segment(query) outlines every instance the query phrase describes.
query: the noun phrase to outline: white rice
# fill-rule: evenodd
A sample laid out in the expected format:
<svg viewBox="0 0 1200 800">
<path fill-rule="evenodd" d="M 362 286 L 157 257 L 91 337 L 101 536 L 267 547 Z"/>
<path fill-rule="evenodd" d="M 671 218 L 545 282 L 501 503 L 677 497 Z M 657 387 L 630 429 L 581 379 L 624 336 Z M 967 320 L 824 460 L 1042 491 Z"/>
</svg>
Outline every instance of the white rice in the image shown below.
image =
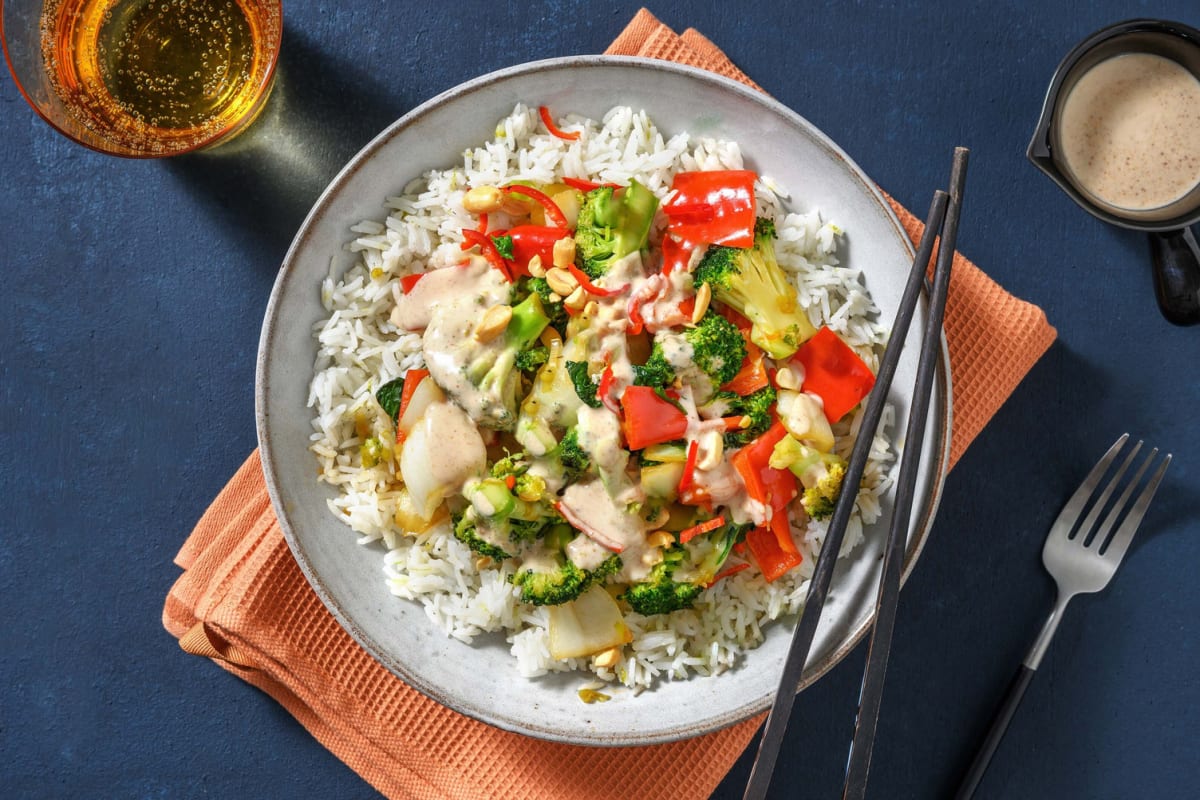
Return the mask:
<svg viewBox="0 0 1200 800">
<path fill-rule="evenodd" d="M 511 565 L 479 572 L 474 555 L 443 525 L 412 537 L 394 523 L 399 475 L 391 459 L 364 470 L 354 424 L 355 411 L 375 408 L 374 390 L 421 363 L 419 334 L 398 330 L 387 321 L 402 276 L 454 264 L 462 258 L 460 229 L 475 226 L 477 220 L 461 208 L 462 195 L 469 186 L 527 180 L 548 184 L 564 176 L 624 184 L 634 177 L 665 200 L 674 174 L 682 170 L 744 168 L 737 143 L 661 133 L 644 112 L 618 106 L 598 122 L 569 115 L 560 125 L 583 133 L 577 141 L 565 141 L 542 131 L 536 110 L 519 104 L 496 128 L 491 141 L 464 152 L 459 166 L 431 171 L 386 201 L 387 218 L 353 225 L 358 263 L 343 276 L 330 275 L 321 285 L 321 300 L 330 316 L 314 328 L 320 346 L 308 402 L 315 411 L 311 449 L 321 465 L 321 480 L 339 489 L 329 509 L 357 533 L 360 545 L 380 541 L 387 549 L 382 568 L 392 594 L 422 604 L 431 621 L 451 637 L 467 642 L 483 632 L 505 631 L 520 674 L 530 678 L 553 671 L 590 670 L 593 677 L 641 690 L 659 680 L 718 674 L 735 666 L 748 650 L 761 643 L 765 623 L 800 610 L 825 532 L 824 523 L 809 522 L 799 541 L 805 562 L 780 579 L 767 584 L 754 568 L 727 578 L 702 594 L 693 609 L 651 617 L 626 615 L 635 637 L 614 669 L 594 668 L 588 659 L 556 661 L 549 657 L 546 610 L 520 604 L 510 583 Z M 877 323 L 878 311 L 864 289 L 860 270 L 840 265 L 835 252 L 843 231 L 765 175 L 756 186 L 761 214 L 773 213 L 777 226 L 776 251 L 814 325 L 829 324 L 875 368 L 888 332 Z M 893 456 L 885 433 L 893 420 L 890 407 L 876 439 L 841 555 L 846 556 L 862 539 L 862 526 L 876 521 Z M 840 454 L 848 457 L 862 409 L 836 426 Z"/>
</svg>

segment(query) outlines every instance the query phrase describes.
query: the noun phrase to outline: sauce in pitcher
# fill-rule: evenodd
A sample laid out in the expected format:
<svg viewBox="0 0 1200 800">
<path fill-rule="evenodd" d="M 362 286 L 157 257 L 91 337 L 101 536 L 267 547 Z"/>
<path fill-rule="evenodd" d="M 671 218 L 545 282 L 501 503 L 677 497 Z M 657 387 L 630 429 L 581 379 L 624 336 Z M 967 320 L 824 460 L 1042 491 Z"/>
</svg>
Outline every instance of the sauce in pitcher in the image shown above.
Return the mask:
<svg viewBox="0 0 1200 800">
<path fill-rule="evenodd" d="M 1200 82 L 1191 72 L 1171 59 L 1147 53 L 1129 53 L 1106 59 L 1087 71 L 1072 88 L 1061 109 L 1060 143 L 1067 167 L 1080 188 L 1112 207 L 1141 211 L 1164 207 L 1184 196 L 1200 183 Z"/>
</svg>

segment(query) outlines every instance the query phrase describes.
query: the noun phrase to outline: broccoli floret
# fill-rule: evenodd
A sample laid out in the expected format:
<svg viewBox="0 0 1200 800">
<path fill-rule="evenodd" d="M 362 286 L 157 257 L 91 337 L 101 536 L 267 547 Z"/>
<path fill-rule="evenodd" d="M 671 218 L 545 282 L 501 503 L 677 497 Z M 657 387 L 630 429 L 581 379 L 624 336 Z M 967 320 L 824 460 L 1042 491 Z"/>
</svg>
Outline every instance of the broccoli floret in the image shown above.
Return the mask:
<svg viewBox="0 0 1200 800">
<path fill-rule="evenodd" d="M 618 555 L 609 556 L 596 570 L 590 572 L 577 567 L 558 550 L 557 563 L 553 570 L 543 571 L 522 568 L 512 578 L 512 583 L 520 589 L 521 601 L 535 605 L 558 605 L 575 599 L 594 583 L 601 583 L 621 569 L 622 563 Z"/>
<path fill-rule="evenodd" d="M 684 559 L 687 550 L 681 545 L 677 545 L 664 551 L 663 560 L 651 570 L 645 581 L 630 585 L 620 598 L 626 601 L 635 612 L 646 616 L 669 613 L 674 611 L 691 607 L 697 597 L 703 590 L 703 584 L 675 581 L 672 576 Z"/>
<path fill-rule="evenodd" d="M 534 372 L 543 364 L 547 361 L 549 352 L 547 347 L 543 346 L 539 347 L 535 347 L 520 351 L 516 357 L 515 364 L 516 368 L 522 372 Z"/>
<path fill-rule="evenodd" d="M 767 431 L 773 421 L 772 412 L 777 396 L 776 390 L 769 385 L 745 397 L 730 393 L 721 393 L 721 397 L 727 399 L 727 416 L 741 415 L 749 418 L 749 426 L 726 433 L 724 443 L 727 448 L 738 448 L 746 445 Z"/>
<path fill-rule="evenodd" d="M 550 326 L 555 328 L 561 334 L 564 330 L 569 317 L 561 301 L 557 301 L 550 296 L 554 293 L 545 278 L 529 277 L 518 283 L 519 290 L 532 294 L 537 294 L 543 305 L 543 312 L 548 317 Z"/>
<path fill-rule="evenodd" d="M 539 296 L 535 292 L 512 308 L 512 316 L 504 333 L 504 339 L 500 347 L 483 347 L 467 367 L 465 376 L 486 397 L 487 405 L 481 418 L 476 420 L 481 424 L 502 429 L 511 427 L 516 418 L 517 393 L 520 375 L 517 368 L 517 355 L 532 345 L 549 323 Z"/>
<path fill-rule="evenodd" d="M 644 365 L 633 365 L 634 385 L 664 388 L 673 382 L 675 376 L 674 370 L 665 357 L 661 344 L 656 342 L 653 347 L 650 355 Z"/>
<path fill-rule="evenodd" d="M 571 601 L 580 595 L 588 585 L 588 574 L 568 560 L 564 560 L 555 570 L 546 572 L 523 569 L 514 574 L 512 581 L 514 585 L 520 588 L 520 598 L 522 602 L 538 605 L 556 605 Z"/>
<path fill-rule="evenodd" d="M 468 546 L 471 550 L 479 555 L 493 558 L 494 560 L 501 561 L 511 557 L 511 555 L 500 547 L 481 537 L 477 528 L 479 520 L 473 508 L 469 508 L 455 521 L 454 530 L 455 537 Z"/>
<path fill-rule="evenodd" d="M 710 284 L 714 299 L 731 307 L 752 322 L 751 340 L 774 358 L 783 359 L 793 354 L 800 345 L 814 334 L 815 330 L 798 302 L 796 289 L 787 280 L 775 257 L 773 240 L 775 236 L 774 225 L 769 220 L 759 219 L 756 225 L 754 246 L 746 249 L 716 245 L 710 246 L 694 271 L 693 278 L 696 288 L 705 283 Z"/>
<path fill-rule="evenodd" d="M 579 211 L 575 236 L 577 265 L 590 277 L 597 278 L 605 274 L 614 262 L 644 247 L 658 204 L 657 196 L 636 181 L 632 181 L 618 199 L 612 187 L 600 187 L 587 193 Z"/>
<path fill-rule="evenodd" d="M 591 460 L 589 454 L 579 445 L 577 428 L 571 428 L 563 437 L 554 452 L 564 469 L 565 477 L 568 483 L 576 482 L 579 477 L 588 471 L 591 466 Z"/>
<path fill-rule="evenodd" d="M 846 471 L 846 462 L 836 454 L 823 452 L 802 443 L 789 435 L 782 438 L 775 446 L 770 458 L 770 466 L 779 469 L 790 469 L 804 488 L 801 504 L 812 519 L 823 520 L 832 515 L 841 493 Z"/>
<path fill-rule="evenodd" d="M 747 353 L 745 341 L 736 325 L 715 312 L 709 311 L 696 326 L 685 330 L 684 337 L 692 346 L 694 363 L 707 374 L 715 386 L 721 386 L 734 378 L 739 372 Z"/>
</svg>

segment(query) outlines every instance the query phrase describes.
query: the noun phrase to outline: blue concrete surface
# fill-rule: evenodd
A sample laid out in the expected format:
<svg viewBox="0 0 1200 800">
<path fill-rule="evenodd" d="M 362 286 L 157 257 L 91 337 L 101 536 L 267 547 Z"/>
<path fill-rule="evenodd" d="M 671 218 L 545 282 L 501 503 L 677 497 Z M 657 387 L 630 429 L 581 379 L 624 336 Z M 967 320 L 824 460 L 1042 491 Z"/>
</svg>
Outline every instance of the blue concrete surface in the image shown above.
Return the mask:
<svg viewBox="0 0 1200 800">
<path fill-rule="evenodd" d="M 260 321 L 278 265 L 305 211 L 340 165 L 390 120 L 422 101 L 474 75 L 532 58 L 601 51 L 638 8 L 632 2 L 409 3 L 289 2 L 280 84 L 264 121 L 288 147 L 255 147 L 254 132 L 231 150 L 157 163 L 104 158 L 63 140 L 31 113 L 6 74 L 0 79 L 0 601 L 0 791 L 7 797 L 372 797 L 372 789 L 319 745 L 271 699 L 201 659 L 185 656 L 159 624 L 163 597 L 178 573 L 171 559 L 207 503 L 255 444 L 252 392 Z M 1087 218 L 1022 156 L 1050 74 L 1072 43 L 1105 24 L 1140 15 L 1200 23 L 1195 0 L 871 4 L 813 0 L 785 12 L 779 2 L 709 3 L 660 0 L 652 9 L 670 26 L 701 28 L 765 88 L 832 136 L 888 191 L 918 210 L 944 178 L 954 144 L 974 150 L 960 248 L 1010 290 L 1045 307 L 1061 338 L 950 475 L 933 537 L 902 599 L 871 782 L 871 798 L 947 797 L 1053 595 L 1038 558 L 1044 531 L 1089 463 L 1125 429 L 1175 451 L 1178 458 L 1127 562 L 1107 592 L 1073 606 L 979 794 L 984 798 L 1179 798 L 1196 796 L 1200 650 L 1193 626 L 1200 607 L 1197 490 L 1200 329 L 1173 329 L 1156 313 L 1143 238 Z M 864 655 L 861 647 L 799 700 L 772 797 L 838 797 Z M 753 751 L 736 765 L 715 796 L 739 798 Z"/>
</svg>

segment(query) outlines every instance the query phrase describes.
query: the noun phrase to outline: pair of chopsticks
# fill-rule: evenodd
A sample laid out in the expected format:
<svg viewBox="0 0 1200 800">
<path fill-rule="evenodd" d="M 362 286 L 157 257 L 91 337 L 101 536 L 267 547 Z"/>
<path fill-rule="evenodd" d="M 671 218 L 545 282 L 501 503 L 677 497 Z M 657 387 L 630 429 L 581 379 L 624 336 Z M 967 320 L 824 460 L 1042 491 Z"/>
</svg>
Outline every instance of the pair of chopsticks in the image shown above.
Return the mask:
<svg viewBox="0 0 1200 800">
<path fill-rule="evenodd" d="M 936 366 L 940 355 L 941 331 L 965 183 L 968 149 L 955 148 L 948 192 L 936 191 L 888 343 L 847 468 L 842 491 L 824 538 L 801 617 L 793 636 L 743 800 L 762 800 L 769 786 L 798 686 L 819 622 L 857 492 L 915 310 L 939 233 L 940 239 L 929 304 L 897 486 L 895 504 L 886 545 L 854 739 L 851 746 L 843 792 L 843 800 L 860 800 L 864 797 L 895 620 L 904 555 Z"/>
</svg>

